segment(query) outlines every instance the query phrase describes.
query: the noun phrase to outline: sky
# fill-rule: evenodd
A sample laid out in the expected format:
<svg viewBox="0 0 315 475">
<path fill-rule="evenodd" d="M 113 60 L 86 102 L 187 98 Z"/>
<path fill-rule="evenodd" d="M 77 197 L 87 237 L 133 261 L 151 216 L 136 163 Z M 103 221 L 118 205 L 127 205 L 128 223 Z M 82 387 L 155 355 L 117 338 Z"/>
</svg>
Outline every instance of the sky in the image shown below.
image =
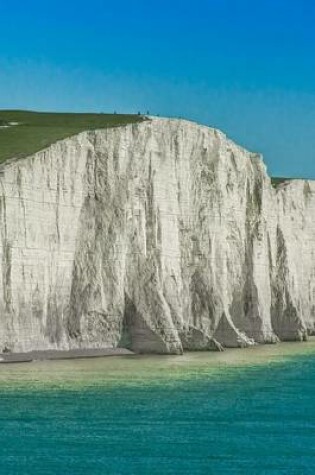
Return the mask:
<svg viewBox="0 0 315 475">
<path fill-rule="evenodd" d="M 0 0 L 0 109 L 24 109 L 50 111 L 147 113 L 164 116 L 181 117 L 219 128 L 235 141 L 253 151 L 262 153 L 270 174 L 276 176 L 315 178 L 315 0 L 186 0 L 122 0 L 116 1 L 96 0 L 44 0 Z"/>
</svg>

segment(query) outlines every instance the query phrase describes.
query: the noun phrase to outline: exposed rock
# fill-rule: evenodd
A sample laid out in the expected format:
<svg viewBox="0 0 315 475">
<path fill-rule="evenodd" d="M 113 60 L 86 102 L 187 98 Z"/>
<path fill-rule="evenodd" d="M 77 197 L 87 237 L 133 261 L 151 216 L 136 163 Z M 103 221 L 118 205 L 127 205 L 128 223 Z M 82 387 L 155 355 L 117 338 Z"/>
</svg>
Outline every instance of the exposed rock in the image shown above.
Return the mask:
<svg viewBox="0 0 315 475">
<path fill-rule="evenodd" d="M 83 133 L 55 144 L 45 150 L 25 159 L 8 162 L 0 167 L 0 239 L 1 261 L 0 286 L 0 349 L 14 351 L 89 348 L 126 346 L 137 352 L 180 353 L 184 350 L 218 349 L 287 340 L 302 340 L 315 331 L 315 182 L 295 180 L 273 189 L 261 158 L 237 146 L 219 131 L 181 120 L 153 119 L 128 126 Z"/>
<path fill-rule="evenodd" d="M 202 331 L 198 329 L 193 327 L 189 327 L 186 331 L 184 330 L 179 333 L 183 348 L 183 350 L 198 351 L 212 350 L 217 351 L 224 351 L 223 346 L 214 338 L 209 336 Z"/>
</svg>

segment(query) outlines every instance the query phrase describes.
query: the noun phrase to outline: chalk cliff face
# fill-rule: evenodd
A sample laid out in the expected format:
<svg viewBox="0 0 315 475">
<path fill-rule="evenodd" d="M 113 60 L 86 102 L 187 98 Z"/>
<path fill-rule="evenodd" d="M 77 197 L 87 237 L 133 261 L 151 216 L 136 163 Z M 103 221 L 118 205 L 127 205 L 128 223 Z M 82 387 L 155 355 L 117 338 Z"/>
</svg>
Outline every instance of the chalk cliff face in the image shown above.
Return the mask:
<svg viewBox="0 0 315 475">
<path fill-rule="evenodd" d="M 0 245 L 1 257 L 0 290 L 0 350 L 25 351 L 34 349 L 126 346 L 138 352 L 179 353 L 185 350 L 208 349 L 243 346 L 280 340 L 302 340 L 315 329 L 315 182 L 296 180 L 273 189 L 261 158 L 237 146 L 219 131 L 180 120 L 155 119 L 123 127 L 83 133 L 58 143 L 28 158 L 4 164 L 0 169 Z"/>
</svg>

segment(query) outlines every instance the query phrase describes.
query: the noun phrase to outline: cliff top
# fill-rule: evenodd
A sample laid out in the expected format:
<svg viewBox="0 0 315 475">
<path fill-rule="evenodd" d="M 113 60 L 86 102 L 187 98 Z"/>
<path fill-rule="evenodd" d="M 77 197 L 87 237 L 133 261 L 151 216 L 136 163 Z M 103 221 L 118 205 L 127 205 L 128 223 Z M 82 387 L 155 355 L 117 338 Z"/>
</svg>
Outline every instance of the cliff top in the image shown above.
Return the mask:
<svg viewBox="0 0 315 475">
<path fill-rule="evenodd" d="M 56 142 L 85 131 L 90 130 L 123 126 L 144 121 L 146 116 L 131 114 L 83 113 L 62 113 L 40 112 L 17 110 L 0 110 L 0 164 L 11 158 L 23 158 L 33 154 L 47 147 Z M 280 185 L 296 179 L 292 177 L 271 177 L 272 185 L 276 188 Z M 156 116 L 146 118 L 158 120 Z"/>
<path fill-rule="evenodd" d="M 12 158 L 22 158 L 39 151 L 45 148 L 55 142 L 77 134 L 86 130 L 122 126 L 131 123 L 139 122 L 143 120 L 143 116 L 138 115 L 116 114 L 101 114 L 69 113 L 55 113 L 7 110 L 0 110 L 0 163 Z"/>
</svg>

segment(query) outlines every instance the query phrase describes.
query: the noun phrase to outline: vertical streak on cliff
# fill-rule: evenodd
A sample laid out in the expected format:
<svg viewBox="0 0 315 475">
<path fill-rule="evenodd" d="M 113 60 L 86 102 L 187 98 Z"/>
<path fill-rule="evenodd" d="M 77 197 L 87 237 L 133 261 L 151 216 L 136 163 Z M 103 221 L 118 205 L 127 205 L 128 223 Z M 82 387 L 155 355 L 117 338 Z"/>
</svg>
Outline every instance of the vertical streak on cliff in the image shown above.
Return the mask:
<svg viewBox="0 0 315 475">
<path fill-rule="evenodd" d="M 0 220 L 2 248 L 2 287 L 3 301 L 1 307 L 1 312 L 3 316 L 3 331 L 5 335 L 4 348 L 11 349 L 11 342 L 14 337 L 13 308 L 12 307 L 12 282 L 11 277 L 12 255 L 11 243 L 8 241 L 7 230 L 7 221 L 6 198 L 5 189 L 1 175 L 0 180 L 0 184 L 2 195 L 0 198 Z"/>
</svg>

